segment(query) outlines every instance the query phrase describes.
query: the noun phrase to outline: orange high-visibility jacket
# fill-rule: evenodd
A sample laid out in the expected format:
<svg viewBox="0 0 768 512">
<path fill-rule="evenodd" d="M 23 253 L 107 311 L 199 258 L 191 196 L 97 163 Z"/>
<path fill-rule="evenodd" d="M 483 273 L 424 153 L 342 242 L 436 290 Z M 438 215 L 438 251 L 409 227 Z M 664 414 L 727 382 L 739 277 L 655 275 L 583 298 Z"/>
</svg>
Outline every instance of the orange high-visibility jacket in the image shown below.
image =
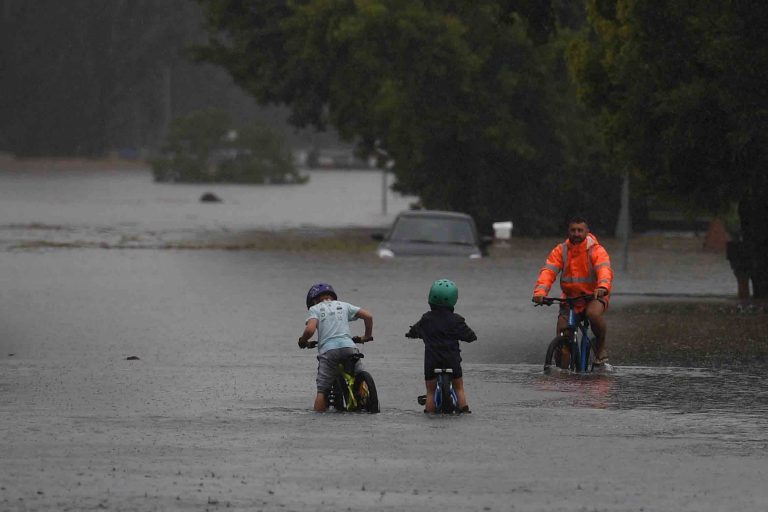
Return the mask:
<svg viewBox="0 0 768 512">
<path fill-rule="evenodd" d="M 575 245 L 568 240 L 554 248 L 550 253 L 545 264 L 541 269 L 534 291 L 534 296 L 546 296 L 559 273 L 561 274 L 560 281 L 561 288 L 566 297 L 573 297 L 586 294 L 591 295 L 598 286 L 604 288 L 610 293 L 612 285 L 613 274 L 608 253 L 593 234 L 589 233 L 582 243 Z"/>
</svg>

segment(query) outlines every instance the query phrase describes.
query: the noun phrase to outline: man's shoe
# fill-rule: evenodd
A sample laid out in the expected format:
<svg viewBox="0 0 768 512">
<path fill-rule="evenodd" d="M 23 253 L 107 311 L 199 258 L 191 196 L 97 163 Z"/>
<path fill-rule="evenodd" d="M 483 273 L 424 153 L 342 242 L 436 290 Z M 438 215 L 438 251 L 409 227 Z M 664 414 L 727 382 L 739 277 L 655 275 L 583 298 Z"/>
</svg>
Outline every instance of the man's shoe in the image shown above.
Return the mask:
<svg viewBox="0 0 768 512">
<path fill-rule="evenodd" d="M 614 371 L 613 366 L 608 362 L 608 358 L 607 357 L 596 360 L 593 366 L 593 371 L 603 373 L 608 373 Z"/>
</svg>

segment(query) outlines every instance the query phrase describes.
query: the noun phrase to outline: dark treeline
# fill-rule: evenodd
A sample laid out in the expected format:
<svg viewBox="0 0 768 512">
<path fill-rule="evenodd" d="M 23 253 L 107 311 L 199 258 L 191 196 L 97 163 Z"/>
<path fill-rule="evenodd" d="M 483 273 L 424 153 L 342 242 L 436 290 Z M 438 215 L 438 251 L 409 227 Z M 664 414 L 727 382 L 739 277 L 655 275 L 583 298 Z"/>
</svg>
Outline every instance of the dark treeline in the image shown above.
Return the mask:
<svg viewBox="0 0 768 512">
<path fill-rule="evenodd" d="M 111 150 L 123 148 L 148 149 L 159 147 L 165 129 L 173 118 L 204 108 L 219 107 L 241 117 L 260 115 L 267 122 L 283 125 L 284 113 L 258 108 L 254 100 L 237 88 L 225 71 L 216 66 L 192 63 L 184 50 L 203 35 L 200 7 L 188 0 L 0 0 L 0 104 L 0 150 L 20 156 L 100 156 Z"/>
</svg>

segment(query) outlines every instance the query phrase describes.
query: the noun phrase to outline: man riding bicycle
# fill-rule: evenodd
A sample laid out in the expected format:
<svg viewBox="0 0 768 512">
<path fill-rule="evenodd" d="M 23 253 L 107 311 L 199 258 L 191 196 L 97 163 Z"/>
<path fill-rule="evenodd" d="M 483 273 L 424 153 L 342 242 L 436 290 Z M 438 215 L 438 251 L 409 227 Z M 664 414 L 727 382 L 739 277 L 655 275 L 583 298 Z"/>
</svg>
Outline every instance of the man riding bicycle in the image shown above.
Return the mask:
<svg viewBox="0 0 768 512">
<path fill-rule="evenodd" d="M 608 253 L 589 230 L 588 223 L 583 217 L 575 216 L 568 221 L 568 239 L 554 248 L 550 253 L 539 274 L 533 293 L 532 301 L 540 305 L 560 272 L 560 285 L 564 297 L 571 298 L 588 295 L 589 299 L 575 305 L 576 313 L 585 313 L 596 336 L 597 356 L 595 367 L 610 371 L 606 343 L 606 323 L 603 315 L 609 304 L 609 296 L 612 286 L 613 274 Z M 558 335 L 567 327 L 569 307 L 568 303 L 561 303 L 557 324 Z"/>
</svg>

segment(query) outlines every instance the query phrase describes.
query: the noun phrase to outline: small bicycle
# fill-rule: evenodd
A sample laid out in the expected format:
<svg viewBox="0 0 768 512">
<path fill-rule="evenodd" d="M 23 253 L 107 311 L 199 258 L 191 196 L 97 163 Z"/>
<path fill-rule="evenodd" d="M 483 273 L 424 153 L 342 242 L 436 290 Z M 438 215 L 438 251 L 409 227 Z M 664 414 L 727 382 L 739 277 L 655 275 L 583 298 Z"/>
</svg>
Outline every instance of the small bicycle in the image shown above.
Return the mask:
<svg viewBox="0 0 768 512">
<path fill-rule="evenodd" d="M 364 354 L 358 352 L 351 355 L 338 365 L 338 374 L 333 383 L 328 398 L 329 406 L 339 411 L 379 413 L 380 409 L 376 387 L 372 377 L 368 372 L 363 370 L 355 374 L 354 369 L 358 360 L 364 358 Z M 352 340 L 357 344 L 363 344 L 362 339 L 356 335 Z M 317 346 L 317 342 L 313 340 L 308 343 L 307 348 L 313 348 Z"/>
<path fill-rule="evenodd" d="M 436 386 L 434 399 L 436 412 L 444 414 L 453 414 L 459 412 L 458 402 L 458 398 L 453 385 L 453 370 L 449 368 L 445 369 L 435 369 L 436 381 Z M 426 395 L 422 395 L 418 397 L 418 402 L 421 406 L 426 404 Z"/>
<path fill-rule="evenodd" d="M 577 303 L 593 298 L 589 295 L 584 295 L 572 298 L 565 298 L 545 297 L 540 305 L 551 306 L 554 302 L 567 303 L 569 307 L 568 324 L 550 343 L 547 349 L 544 365 L 544 372 L 550 372 L 552 366 L 581 373 L 593 371 L 596 354 L 596 345 L 595 338 L 589 335 L 590 324 L 584 313 L 576 313 L 574 307 Z"/>
</svg>

